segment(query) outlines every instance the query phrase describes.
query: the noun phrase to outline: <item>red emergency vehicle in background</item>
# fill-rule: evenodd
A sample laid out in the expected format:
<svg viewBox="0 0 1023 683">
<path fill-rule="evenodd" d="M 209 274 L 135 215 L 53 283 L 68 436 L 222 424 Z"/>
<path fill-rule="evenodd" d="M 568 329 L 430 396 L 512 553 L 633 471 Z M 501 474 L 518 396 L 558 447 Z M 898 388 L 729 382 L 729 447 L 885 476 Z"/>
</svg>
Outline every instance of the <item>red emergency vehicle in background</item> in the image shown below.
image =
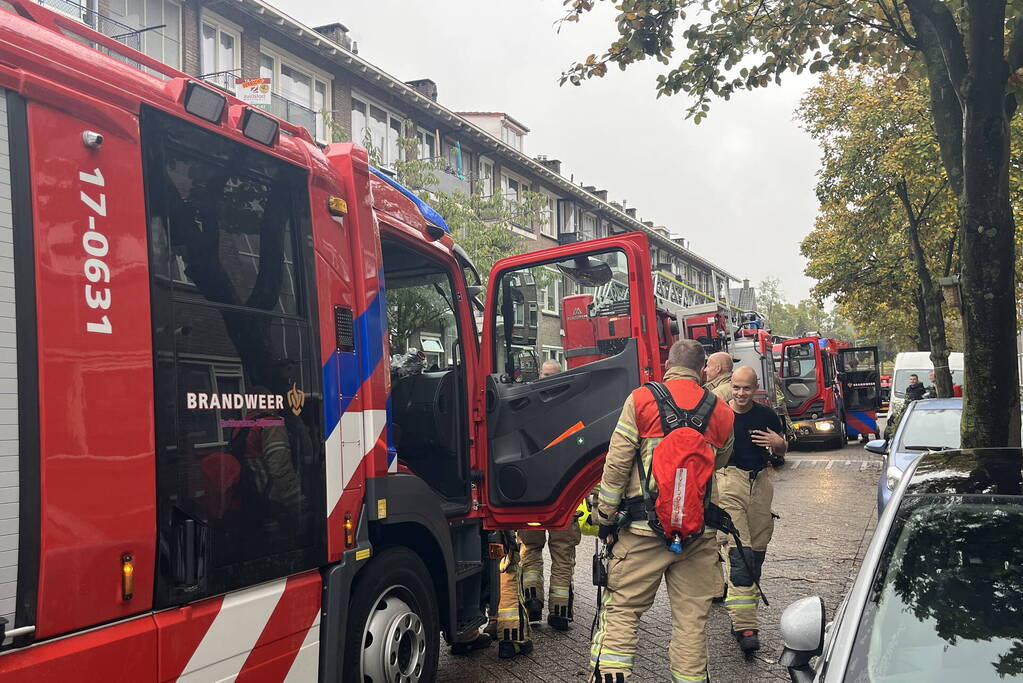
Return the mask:
<svg viewBox="0 0 1023 683">
<path fill-rule="evenodd" d="M 816 444 L 836 448 L 844 446 L 848 435 L 879 434 L 875 416 L 881 404 L 880 373 L 876 347 L 851 347 L 849 343 L 836 339 L 814 335 L 782 341 L 780 371 L 782 388 L 797 443 Z"/>
<path fill-rule="evenodd" d="M 665 362 L 671 345 L 681 337 L 702 342 L 708 354 L 727 350 L 736 366 L 747 365 L 755 370 L 761 381 L 753 399 L 775 410 L 787 433 L 790 421 L 778 376 L 774 342 L 779 339 L 766 330 L 764 318 L 754 311 L 730 311 L 726 305 L 712 302 L 681 308 L 664 296 L 664 283 L 655 283 L 656 299 L 656 330 L 661 364 Z M 613 354 L 628 340 L 621 330 L 628 329 L 630 320 L 624 315 L 618 302 L 626 290 L 622 284 L 603 288 L 595 292 L 565 297 L 562 316 L 566 364 L 570 368 Z"/>
<path fill-rule="evenodd" d="M 449 640 L 474 634 L 497 596 L 496 529 L 566 526 L 581 498 L 598 482 L 601 462 L 624 398 L 636 385 L 661 377 L 660 351 L 645 322 L 656 320 L 646 238 L 635 232 L 504 259 L 489 278 L 479 346 L 472 305 L 480 289 L 471 264 L 433 209 L 368 165 L 366 151 L 348 143 L 319 148 L 306 132 L 28 0 L 10 0 L 0 12 L 0 164 L 0 272 L 3 336 L 0 427 L 0 681 L 308 680 L 383 683 L 434 679 L 442 631 Z M 518 274 L 554 267 L 585 287 L 628 281 L 615 353 L 535 383 L 514 382 L 514 343 L 524 343 L 521 322 L 536 307 Z M 432 369 L 392 375 L 388 337 L 402 292 L 430 298 L 442 311 L 444 352 Z M 556 437 L 581 422 L 571 441 Z"/>
</svg>

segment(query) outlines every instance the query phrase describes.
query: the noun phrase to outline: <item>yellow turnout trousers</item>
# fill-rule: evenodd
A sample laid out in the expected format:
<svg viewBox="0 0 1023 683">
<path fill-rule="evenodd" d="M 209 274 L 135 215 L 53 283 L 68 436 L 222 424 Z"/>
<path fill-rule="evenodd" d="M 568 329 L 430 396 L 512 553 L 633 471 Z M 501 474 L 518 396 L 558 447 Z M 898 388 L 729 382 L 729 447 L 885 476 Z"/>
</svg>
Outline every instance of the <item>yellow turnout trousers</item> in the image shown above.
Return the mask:
<svg viewBox="0 0 1023 683">
<path fill-rule="evenodd" d="M 771 512 L 773 496 L 773 469 L 769 466 L 761 470 L 751 479 L 750 471 L 728 466 L 717 471 L 715 483 L 719 498 L 719 504 L 730 516 L 739 533 L 742 543 L 748 548 L 744 564 L 732 537 L 728 537 L 724 557 L 728 588 L 725 604 L 731 619 L 733 631 L 758 629 L 758 619 L 759 593 L 752 579 L 759 579 L 767 548 L 773 534 L 774 522 Z M 753 577 L 749 573 L 746 563 L 753 569 Z"/>
<path fill-rule="evenodd" d="M 523 605 L 522 590 L 521 565 L 517 543 L 512 543 L 507 555 L 501 560 L 500 569 L 500 587 L 499 604 L 497 614 L 497 639 L 515 642 L 524 642 L 530 640 L 530 628 L 526 611 Z"/>
<path fill-rule="evenodd" d="M 649 531 L 638 533 L 622 528 L 614 546 L 608 568 L 608 586 L 603 590 L 598 626 L 591 648 L 591 663 L 597 681 L 615 681 L 619 674 L 626 679 L 630 676 L 637 647 L 639 618 L 654 602 L 662 577 L 666 580 L 672 615 L 672 634 L 669 646 L 671 682 L 707 682 L 707 642 L 705 628 L 713 597 L 720 594 L 721 583 L 715 534 L 707 533 L 696 539 L 688 541 L 682 553 L 669 552 L 663 539 Z"/>
<path fill-rule="evenodd" d="M 543 551 L 545 544 L 549 546 L 551 557 L 551 573 L 547 604 L 549 613 L 572 620 L 573 592 L 573 577 L 576 560 L 576 549 L 581 540 L 581 531 L 577 520 L 573 520 L 569 527 L 563 530 L 524 530 L 517 533 L 521 544 L 521 568 L 524 596 L 526 600 L 535 599 L 543 603 L 544 597 L 544 566 Z"/>
</svg>

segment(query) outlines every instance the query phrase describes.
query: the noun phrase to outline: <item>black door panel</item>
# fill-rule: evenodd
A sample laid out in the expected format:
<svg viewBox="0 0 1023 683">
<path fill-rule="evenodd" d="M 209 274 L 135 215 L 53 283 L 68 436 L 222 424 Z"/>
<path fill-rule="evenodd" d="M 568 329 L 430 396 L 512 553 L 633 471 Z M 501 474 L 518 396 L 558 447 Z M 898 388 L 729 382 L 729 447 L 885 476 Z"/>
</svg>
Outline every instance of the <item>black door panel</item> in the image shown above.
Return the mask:
<svg viewBox="0 0 1023 683">
<path fill-rule="evenodd" d="M 487 377 L 487 423 L 490 442 L 490 460 L 493 470 L 489 492 L 491 504 L 499 507 L 544 505 L 555 501 L 563 488 L 587 463 L 606 452 L 625 399 L 636 386 L 639 375 L 637 340 L 629 339 L 622 353 L 547 378 L 524 384 L 499 382 L 496 374 Z M 551 444 L 580 421 L 583 426 L 558 442 Z"/>
<path fill-rule="evenodd" d="M 845 409 L 849 411 L 875 411 L 881 408 L 881 397 L 880 376 L 877 347 L 859 347 L 838 350 L 838 363 Z"/>
</svg>

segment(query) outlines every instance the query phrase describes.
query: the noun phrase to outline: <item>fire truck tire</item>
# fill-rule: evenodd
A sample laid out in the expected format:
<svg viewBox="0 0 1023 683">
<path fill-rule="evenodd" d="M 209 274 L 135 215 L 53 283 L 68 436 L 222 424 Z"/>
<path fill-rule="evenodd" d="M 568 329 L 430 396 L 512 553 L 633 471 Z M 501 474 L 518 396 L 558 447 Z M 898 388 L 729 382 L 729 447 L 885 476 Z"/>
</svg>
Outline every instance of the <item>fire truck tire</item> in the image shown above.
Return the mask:
<svg viewBox="0 0 1023 683">
<path fill-rule="evenodd" d="M 343 683 L 431 683 L 435 680 L 438 663 L 440 638 L 436 600 L 427 568 L 417 554 L 406 548 L 392 547 L 380 552 L 361 572 L 353 587 L 349 610 L 342 678 Z"/>
</svg>

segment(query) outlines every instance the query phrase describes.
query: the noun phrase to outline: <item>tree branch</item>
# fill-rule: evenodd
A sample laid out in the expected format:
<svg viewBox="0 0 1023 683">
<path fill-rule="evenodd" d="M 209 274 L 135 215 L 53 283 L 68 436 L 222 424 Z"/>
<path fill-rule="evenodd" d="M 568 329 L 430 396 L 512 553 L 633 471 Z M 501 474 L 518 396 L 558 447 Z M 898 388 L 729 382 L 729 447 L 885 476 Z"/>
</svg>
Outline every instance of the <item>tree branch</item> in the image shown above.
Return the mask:
<svg viewBox="0 0 1023 683">
<path fill-rule="evenodd" d="M 926 24 L 933 39 L 939 49 L 950 81 L 957 94 L 962 98 L 962 90 L 968 70 L 968 63 L 962 34 L 949 8 L 939 0 L 906 0 L 911 19 L 919 37 L 923 37 L 922 25 Z"/>
<path fill-rule="evenodd" d="M 953 232 L 953 233 L 949 240 L 946 250 L 944 272 L 944 276 L 948 277 L 951 272 L 955 247 L 958 235 L 958 229 Z"/>
<path fill-rule="evenodd" d="M 956 81 L 948 66 L 940 35 L 926 11 L 917 8 L 921 5 L 933 4 L 933 0 L 905 0 L 910 11 L 910 18 L 917 33 L 917 42 L 927 70 L 933 122 L 943 166 L 952 189 L 957 197 L 961 197 L 964 189 L 963 170 L 963 128 L 962 71 L 957 69 L 960 80 Z M 959 57 L 953 61 L 962 69 L 966 69 L 966 60 L 962 37 L 952 19 L 952 29 L 956 38 L 946 42 L 958 45 Z"/>
</svg>

